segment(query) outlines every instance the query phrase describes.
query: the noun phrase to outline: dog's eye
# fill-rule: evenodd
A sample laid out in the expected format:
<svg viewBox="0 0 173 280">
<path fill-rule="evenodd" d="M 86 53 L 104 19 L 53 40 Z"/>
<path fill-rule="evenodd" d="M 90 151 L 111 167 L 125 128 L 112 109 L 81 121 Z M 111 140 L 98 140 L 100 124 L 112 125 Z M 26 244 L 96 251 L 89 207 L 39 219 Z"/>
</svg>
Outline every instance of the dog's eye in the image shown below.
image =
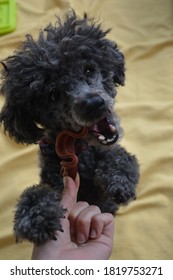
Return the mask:
<svg viewBox="0 0 173 280">
<path fill-rule="evenodd" d="M 94 68 L 90 67 L 86 67 L 84 70 L 84 73 L 85 77 L 90 78 L 92 78 L 94 74 Z"/>
</svg>

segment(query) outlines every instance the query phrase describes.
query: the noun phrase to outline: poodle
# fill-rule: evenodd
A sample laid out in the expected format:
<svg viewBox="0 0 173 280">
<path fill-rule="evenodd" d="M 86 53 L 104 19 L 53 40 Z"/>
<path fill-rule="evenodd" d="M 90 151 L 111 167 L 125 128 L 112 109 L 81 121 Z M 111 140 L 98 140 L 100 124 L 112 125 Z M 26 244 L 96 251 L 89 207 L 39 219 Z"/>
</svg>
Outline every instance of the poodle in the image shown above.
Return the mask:
<svg viewBox="0 0 173 280">
<path fill-rule="evenodd" d="M 110 30 L 103 31 L 100 25 L 93 19 L 89 19 L 86 12 L 82 18 L 77 17 L 75 11 L 70 11 L 63 20 L 58 17 L 55 25 L 49 24 L 45 29 L 40 31 L 36 41 L 30 34 L 26 35 L 26 39 L 20 48 L 11 56 L 6 59 L 2 73 L 2 90 L 5 100 L 0 116 L 0 121 L 4 127 L 4 131 L 18 143 L 33 144 L 39 144 L 40 174 L 40 183 L 26 188 L 17 202 L 14 220 L 14 231 L 17 241 L 28 240 L 35 243 L 40 244 L 50 239 L 56 239 L 55 234 L 56 229 L 63 232 L 61 221 L 66 210 L 61 204 L 61 200 L 63 189 L 63 179 L 61 167 L 62 163 L 55 146 L 57 135 L 63 131 L 70 131 L 77 134 L 82 128 L 87 128 L 87 133 L 81 138 L 75 139 L 74 144 L 75 154 L 78 160 L 78 170 L 80 177 L 80 186 L 78 194 L 78 200 L 86 201 L 90 204 L 98 206 L 102 212 L 109 212 L 115 215 L 120 205 L 127 203 L 136 198 L 136 188 L 139 178 L 139 166 L 136 158 L 119 145 L 119 139 L 123 136 L 119 118 L 115 111 L 115 99 L 118 85 L 124 86 L 125 74 L 125 65 L 124 56 L 118 48 L 116 43 L 106 37 Z"/>
</svg>

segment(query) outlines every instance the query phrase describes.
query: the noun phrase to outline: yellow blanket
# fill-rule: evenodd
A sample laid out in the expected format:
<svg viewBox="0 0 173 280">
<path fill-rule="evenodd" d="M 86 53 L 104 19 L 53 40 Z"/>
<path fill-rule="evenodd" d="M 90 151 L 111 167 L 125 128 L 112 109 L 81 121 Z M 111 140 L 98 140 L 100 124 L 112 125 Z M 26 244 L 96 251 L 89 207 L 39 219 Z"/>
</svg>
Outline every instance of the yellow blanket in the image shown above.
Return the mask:
<svg viewBox="0 0 173 280">
<path fill-rule="evenodd" d="M 116 109 L 121 117 L 125 135 L 121 143 L 129 151 L 137 155 L 141 168 L 141 178 L 138 188 L 138 199 L 127 206 L 121 207 L 115 219 L 115 233 L 114 246 L 111 259 L 173 259 L 173 145 L 173 31 L 172 0 L 79 0 L 42 0 L 38 1 L 32 0 L 25 1 L 17 0 L 17 28 L 15 32 L 0 37 L 0 60 L 11 54 L 24 39 L 24 34 L 31 33 L 36 36 L 39 30 L 48 23 L 55 21 L 55 14 L 61 15 L 68 10 L 71 5 L 79 15 L 86 11 L 89 15 L 100 19 L 104 29 L 112 27 L 110 38 L 116 41 L 126 56 L 126 86 L 119 89 L 119 94 L 117 98 Z M 13 213 L 16 201 L 22 191 L 28 186 L 38 182 L 37 151 L 37 146 L 20 146 L 12 142 L 1 129 L 0 141 L 0 259 L 30 259 L 32 245 L 26 242 L 16 245 L 12 232 L 13 222 Z M 0 107 L 3 103 L 4 98 L 0 97 Z"/>
</svg>

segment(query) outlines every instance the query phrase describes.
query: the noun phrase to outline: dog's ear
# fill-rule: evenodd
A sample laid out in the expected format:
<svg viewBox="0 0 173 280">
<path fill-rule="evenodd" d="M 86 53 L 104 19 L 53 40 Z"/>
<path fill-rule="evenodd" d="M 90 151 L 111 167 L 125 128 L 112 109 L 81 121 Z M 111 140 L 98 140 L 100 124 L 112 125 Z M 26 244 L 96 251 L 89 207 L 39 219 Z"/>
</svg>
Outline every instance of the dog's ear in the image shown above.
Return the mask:
<svg viewBox="0 0 173 280">
<path fill-rule="evenodd" d="M 4 126 L 4 130 L 9 133 L 9 136 L 14 138 L 17 142 L 24 143 L 28 143 L 28 144 L 37 142 L 42 136 L 44 131 L 39 125 L 39 117 L 38 106 L 35 104 L 40 104 L 42 99 L 41 100 L 40 96 L 43 90 L 45 78 L 45 70 L 39 65 L 41 64 L 40 60 L 43 60 L 37 46 L 35 45 L 33 40 L 28 40 L 22 48 L 16 52 L 14 56 L 7 58 L 6 63 L 3 63 L 5 67 L 2 71 L 2 93 L 5 97 L 5 101 L 4 105 L 0 114 L 0 121 Z"/>
<path fill-rule="evenodd" d="M 41 139 L 43 132 L 43 130 L 37 126 L 37 125 L 28 113 L 28 112 L 25 106 L 21 104 L 17 104 L 16 102 L 11 102 L 10 100 L 6 100 L 4 105 L 0 114 L 0 122 L 3 124 L 5 132 L 8 132 L 9 136 L 15 139 L 16 142 L 29 144 L 34 143 Z"/>
<path fill-rule="evenodd" d="M 107 39 L 103 39 L 102 41 L 103 43 L 102 50 L 103 48 L 102 59 L 102 65 L 104 62 L 105 66 L 104 65 L 105 69 L 106 69 L 113 74 L 113 80 L 116 86 L 120 85 L 123 86 L 125 81 L 125 59 L 123 54 L 118 48 L 116 43 L 112 41 Z M 109 30 L 105 33 L 107 34 L 109 31 Z"/>
<path fill-rule="evenodd" d="M 113 74 L 113 80 L 116 86 L 120 85 L 122 86 L 124 85 L 125 77 L 125 59 L 123 54 L 118 48 L 115 42 L 109 41 L 108 40 L 107 47 L 107 51 L 109 59 L 110 65 L 109 63 L 109 67 L 111 67 L 111 70 Z"/>
<path fill-rule="evenodd" d="M 114 54 L 114 61 L 113 59 L 115 67 L 114 69 L 113 76 L 114 83 L 117 85 L 119 85 L 123 86 L 125 81 L 125 62 L 124 55 L 117 49 L 119 48 L 115 48 L 113 52 Z"/>
</svg>

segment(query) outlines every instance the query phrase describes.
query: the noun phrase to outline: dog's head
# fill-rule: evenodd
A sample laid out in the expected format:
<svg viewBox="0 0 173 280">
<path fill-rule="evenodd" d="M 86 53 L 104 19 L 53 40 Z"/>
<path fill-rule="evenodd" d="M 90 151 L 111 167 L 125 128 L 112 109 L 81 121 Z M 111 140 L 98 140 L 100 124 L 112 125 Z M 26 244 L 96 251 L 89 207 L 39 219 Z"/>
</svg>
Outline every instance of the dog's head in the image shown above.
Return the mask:
<svg viewBox="0 0 173 280">
<path fill-rule="evenodd" d="M 40 32 L 37 42 L 30 35 L 26 35 L 27 39 L 22 46 L 15 54 L 7 59 L 5 68 L 2 74 L 3 78 L 2 91 L 5 97 L 5 103 L 0 116 L 0 120 L 4 125 L 5 131 L 18 142 L 27 143 L 33 143 L 41 139 L 47 130 L 55 132 L 61 129 L 69 129 L 77 131 L 84 126 L 89 127 L 89 140 L 94 139 L 104 145 L 113 144 L 117 140 L 119 132 L 119 124 L 118 117 L 113 113 L 114 109 L 114 100 L 116 93 L 116 86 L 124 84 L 124 57 L 117 47 L 115 43 L 107 39 L 106 36 L 109 31 L 102 31 L 100 27 L 93 20 L 89 20 L 85 14 L 82 19 L 78 19 L 74 11 L 66 17 L 64 24 L 58 19 L 55 26 L 49 25 L 45 30 Z"/>
</svg>

